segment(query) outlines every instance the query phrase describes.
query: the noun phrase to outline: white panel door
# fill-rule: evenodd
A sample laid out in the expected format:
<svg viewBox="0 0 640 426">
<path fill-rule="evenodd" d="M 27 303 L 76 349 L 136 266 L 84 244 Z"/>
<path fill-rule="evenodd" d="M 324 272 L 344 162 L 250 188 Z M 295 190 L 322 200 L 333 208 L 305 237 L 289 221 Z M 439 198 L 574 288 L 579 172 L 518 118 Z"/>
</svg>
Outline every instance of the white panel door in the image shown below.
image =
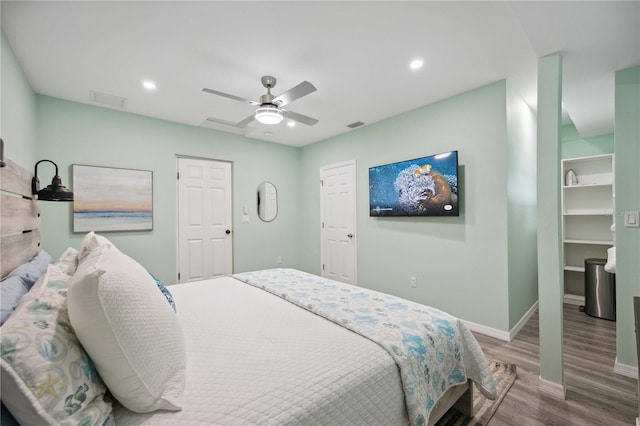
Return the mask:
<svg viewBox="0 0 640 426">
<path fill-rule="evenodd" d="M 232 274 L 232 208 L 231 163 L 218 161 L 186 158 L 178 158 L 178 248 L 179 282 L 194 281 Z"/>
<path fill-rule="evenodd" d="M 325 167 L 321 169 L 321 264 L 322 276 L 350 284 L 356 284 L 356 274 L 355 197 L 355 160 Z"/>
</svg>

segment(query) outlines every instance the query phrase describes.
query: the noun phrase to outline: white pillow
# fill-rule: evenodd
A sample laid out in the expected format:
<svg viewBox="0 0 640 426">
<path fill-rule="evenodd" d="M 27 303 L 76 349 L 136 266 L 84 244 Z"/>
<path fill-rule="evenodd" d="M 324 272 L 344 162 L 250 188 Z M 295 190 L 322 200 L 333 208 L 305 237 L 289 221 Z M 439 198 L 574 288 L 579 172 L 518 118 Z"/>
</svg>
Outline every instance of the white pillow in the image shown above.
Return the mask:
<svg viewBox="0 0 640 426">
<path fill-rule="evenodd" d="M 81 261 L 71 281 L 68 296 L 69 317 L 78 337 L 113 396 L 129 409 L 138 412 L 150 412 L 159 409 L 180 410 L 184 387 L 186 358 L 184 338 L 176 315 L 156 285 L 152 277 L 140 264 L 110 245 L 91 250 L 86 258 Z"/>
</svg>

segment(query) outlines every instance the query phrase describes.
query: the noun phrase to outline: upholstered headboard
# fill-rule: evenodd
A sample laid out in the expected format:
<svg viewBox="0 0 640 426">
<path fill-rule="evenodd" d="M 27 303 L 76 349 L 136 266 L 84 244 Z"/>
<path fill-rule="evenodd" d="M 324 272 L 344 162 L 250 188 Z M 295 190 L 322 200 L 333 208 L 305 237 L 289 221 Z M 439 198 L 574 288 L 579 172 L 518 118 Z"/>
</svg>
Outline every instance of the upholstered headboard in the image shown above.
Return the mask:
<svg viewBox="0 0 640 426">
<path fill-rule="evenodd" d="M 20 265 L 27 262 L 40 251 L 40 209 L 39 202 L 33 198 L 31 186 L 32 173 L 8 159 L 5 159 L 6 167 L 0 168 L 0 258 L 0 276 L 4 278 L 7 274 Z"/>
</svg>

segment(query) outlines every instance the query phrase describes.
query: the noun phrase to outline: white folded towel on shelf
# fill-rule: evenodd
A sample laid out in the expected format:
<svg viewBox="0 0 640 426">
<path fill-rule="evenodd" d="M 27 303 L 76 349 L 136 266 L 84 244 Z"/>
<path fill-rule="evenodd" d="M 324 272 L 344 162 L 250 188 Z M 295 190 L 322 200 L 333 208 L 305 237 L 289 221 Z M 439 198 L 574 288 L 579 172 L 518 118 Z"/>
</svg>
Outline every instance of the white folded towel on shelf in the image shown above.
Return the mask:
<svg viewBox="0 0 640 426">
<path fill-rule="evenodd" d="M 609 272 L 610 273 L 616 273 L 616 247 L 612 247 L 607 250 L 608 258 L 606 263 L 604 267 L 605 271 Z"/>
</svg>

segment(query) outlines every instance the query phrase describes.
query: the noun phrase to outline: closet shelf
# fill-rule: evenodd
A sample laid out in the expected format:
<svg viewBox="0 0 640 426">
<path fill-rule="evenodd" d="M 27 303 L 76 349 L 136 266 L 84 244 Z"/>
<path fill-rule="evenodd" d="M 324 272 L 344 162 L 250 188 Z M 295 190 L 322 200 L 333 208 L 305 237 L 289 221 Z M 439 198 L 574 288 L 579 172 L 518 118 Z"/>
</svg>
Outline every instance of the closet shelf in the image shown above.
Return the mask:
<svg viewBox="0 0 640 426">
<path fill-rule="evenodd" d="M 562 241 L 566 244 L 577 244 L 596 245 L 613 246 L 613 241 L 590 240 L 581 239 L 566 239 Z"/>
<path fill-rule="evenodd" d="M 607 183 L 592 183 L 586 184 L 566 185 L 562 186 L 563 189 L 578 189 L 583 188 L 604 187 L 612 187 L 613 183 L 609 182 Z"/>
<path fill-rule="evenodd" d="M 593 216 L 613 216 L 613 209 L 572 209 L 570 210 L 563 211 L 563 215 L 566 216 L 592 215 Z"/>
</svg>

